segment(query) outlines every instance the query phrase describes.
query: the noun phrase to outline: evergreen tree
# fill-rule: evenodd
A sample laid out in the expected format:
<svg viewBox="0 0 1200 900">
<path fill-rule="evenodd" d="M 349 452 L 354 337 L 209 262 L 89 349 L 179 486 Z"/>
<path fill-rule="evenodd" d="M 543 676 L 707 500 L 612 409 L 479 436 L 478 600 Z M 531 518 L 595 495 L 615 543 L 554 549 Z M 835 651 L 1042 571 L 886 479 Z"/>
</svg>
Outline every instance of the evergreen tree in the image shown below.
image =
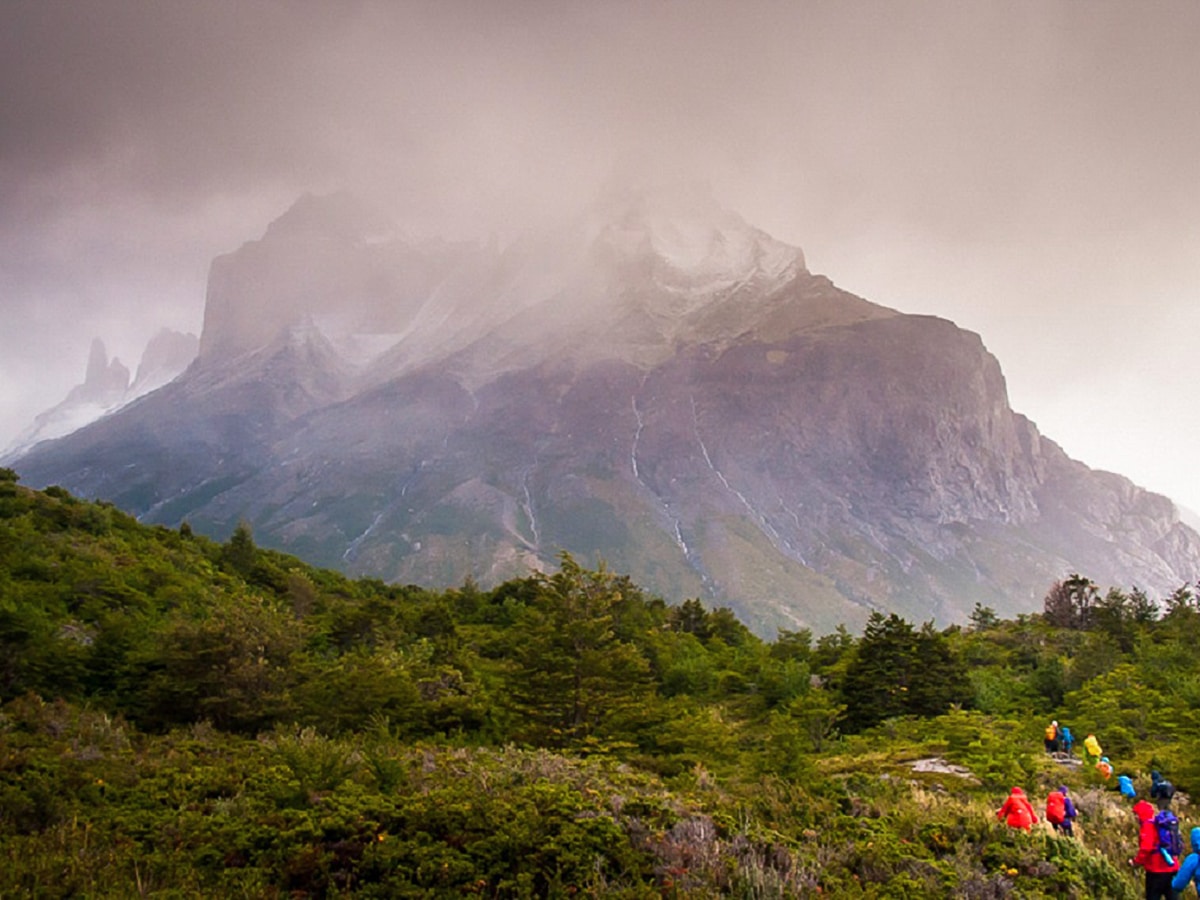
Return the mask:
<svg viewBox="0 0 1200 900">
<path fill-rule="evenodd" d="M 578 745 L 593 736 L 612 736 L 610 728 L 635 712 L 650 689 L 648 662 L 635 645 L 619 637 L 614 628 L 614 615 L 624 603 L 623 581 L 602 567 L 595 571 L 584 570 L 569 554 L 562 553 L 559 573 L 537 577 L 538 589 L 518 628 L 520 644 L 513 649 L 517 668 L 512 679 L 513 704 L 527 724 L 520 735 L 533 744 L 555 747 Z"/>
<path fill-rule="evenodd" d="M 969 618 L 972 629 L 976 631 L 984 631 L 998 625 L 1000 620 L 996 614 L 994 609 L 989 606 L 983 606 L 977 601 Z"/>
<path fill-rule="evenodd" d="M 907 621 L 893 613 L 886 617 L 875 611 L 870 616 L 841 686 L 842 699 L 846 709 L 843 722 L 847 730 L 856 731 L 871 727 L 888 718 L 907 715 L 934 716 L 944 713 L 953 705 L 969 702 L 970 690 L 965 667 L 946 639 L 927 622 L 918 633 Z"/>
<path fill-rule="evenodd" d="M 244 577 L 248 576 L 253 568 L 256 560 L 257 551 L 250 526 L 246 521 L 242 520 L 238 524 L 224 548 L 223 556 L 225 561 L 231 569 Z"/>
<path fill-rule="evenodd" d="M 692 598 L 671 609 L 668 618 L 669 625 L 673 631 L 686 633 L 694 635 L 701 640 L 706 640 L 711 634 L 711 628 L 709 622 L 709 615 L 698 598 Z"/>
</svg>

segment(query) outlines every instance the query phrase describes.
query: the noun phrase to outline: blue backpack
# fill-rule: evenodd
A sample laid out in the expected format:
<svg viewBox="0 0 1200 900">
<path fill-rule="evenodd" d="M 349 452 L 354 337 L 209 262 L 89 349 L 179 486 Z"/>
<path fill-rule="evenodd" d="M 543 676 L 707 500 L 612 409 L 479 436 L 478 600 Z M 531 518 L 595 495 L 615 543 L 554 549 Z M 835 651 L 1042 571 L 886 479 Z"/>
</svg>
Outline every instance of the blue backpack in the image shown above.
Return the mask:
<svg viewBox="0 0 1200 900">
<path fill-rule="evenodd" d="M 1179 830 L 1177 817 L 1168 810 L 1162 810 L 1155 815 L 1153 820 L 1158 836 L 1159 849 L 1164 855 L 1168 863 L 1172 863 L 1183 851 L 1182 839 Z"/>
</svg>

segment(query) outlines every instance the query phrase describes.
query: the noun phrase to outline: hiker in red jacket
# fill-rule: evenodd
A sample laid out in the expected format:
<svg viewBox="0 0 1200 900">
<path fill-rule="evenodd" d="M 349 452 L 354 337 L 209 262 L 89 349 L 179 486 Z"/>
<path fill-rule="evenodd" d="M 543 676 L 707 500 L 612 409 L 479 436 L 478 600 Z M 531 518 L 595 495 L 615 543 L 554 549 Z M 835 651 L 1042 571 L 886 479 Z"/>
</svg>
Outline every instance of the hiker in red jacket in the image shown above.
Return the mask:
<svg viewBox="0 0 1200 900">
<path fill-rule="evenodd" d="M 1073 820 L 1077 817 L 1077 812 L 1071 799 L 1068 795 L 1068 790 L 1066 786 L 1060 786 L 1057 790 L 1048 795 L 1046 806 L 1046 818 L 1052 825 L 1055 831 L 1063 834 L 1069 837 L 1073 837 Z"/>
<path fill-rule="evenodd" d="M 1145 900 L 1177 900 L 1177 894 L 1172 885 L 1173 874 L 1179 870 L 1180 861 L 1175 858 L 1169 859 L 1160 849 L 1158 829 L 1154 822 L 1155 807 L 1145 800 L 1139 800 L 1132 809 L 1140 824 L 1138 850 L 1135 856 L 1128 861 L 1131 866 L 1142 867 L 1145 871 Z"/>
<path fill-rule="evenodd" d="M 1022 788 L 1014 786 L 1004 804 L 997 812 L 997 818 L 1005 821 L 1011 827 L 1029 831 L 1039 820 L 1035 813 Z"/>
</svg>

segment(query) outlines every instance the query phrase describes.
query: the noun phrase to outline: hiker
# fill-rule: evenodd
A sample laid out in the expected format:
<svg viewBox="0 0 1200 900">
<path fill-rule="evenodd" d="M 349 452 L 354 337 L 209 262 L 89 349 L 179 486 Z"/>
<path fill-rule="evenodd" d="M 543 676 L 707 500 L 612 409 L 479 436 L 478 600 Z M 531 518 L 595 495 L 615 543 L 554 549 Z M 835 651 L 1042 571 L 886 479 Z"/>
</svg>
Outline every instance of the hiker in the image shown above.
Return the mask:
<svg viewBox="0 0 1200 900">
<path fill-rule="evenodd" d="M 1119 789 L 1122 795 L 1130 799 L 1137 798 L 1136 789 L 1130 776 L 1123 774 L 1118 777 Z"/>
<path fill-rule="evenodd" d="M 1068 795 L 1068 788 L 1064 785 L 1048 795 L 1046 806 L 1046 818 L 1052 825 L 1055 831 L 1063 834 L 1068 837 L 1073 837 L 1073 822 L 1077 815 L 1077 811 L 1071 799 Z"/>
<path fill-rule="evenodd" d="M 1102 750 L 1100 745 L 1094 734 L 1089 733 L 1085 739 L 1084 744 L 1085 751 L 1090 763 L 1093 759 L 1098 760 L 1102 757 Z"/>
<path fill-rule="evenodd" d="M 1005 821 L 1009 827 L 1030 831 L 1033 824 L 1040 822 L 1024 792 L 1019 786 L 1014 786 L 1002 806 L 997 812 L 997 818 Z"/>
<path fill-rule="evenodd" d="M 1190 882 L 1194 882 L 1198 893 L 1200 893 L 1200 827 L 1192 827 L 1190 834 L 1190 841 L 1192 852 L 1186 856 L 1172 880 L 1172 888 L 1177 892 L 1185 890 Z"/>
<path fill-rule="evenodd" d="M 1068 756 L 1071 756 L 1074 739 L 1069 727 L 1065 725 L 1060 725 L 1058 729 L 1058 736 L 1061 751 Z"/>
<path fill-rule="evenodd" d="M 1107 757 L 1101 757 L 1101 759 L 1096 763 L 1095 768 L 1105 780 L 1110 779 L 1113 771 L 1112 765 Z"/>
<path fill-rule="evenodd" d="M 1058 723 L 1055 719 L 1047 727 L 1046 725 L 1044 742 L 1045 748 L 1047 753 L 1052 754 L 1057 753 L 1059 746 L 1059 736 Z"/>
<path fill-rule="evenodd" d="M 1133 807 L 1133 811 L 1139 822 L 1138 852 L 1129 861 L 1129 865 L 1143 868 L 1145 872 L 1145 900 L 1177 900 L 1177 895 L 1172 885 L 1173 876 L 1180 869 L 1180 862 L 1164 847 L 1159 825 L 1157 825 L 1154 806 L 1145 800 L 1139 800 Z"/>
<path fill-rule="evenodd" d="M 1175 791 L 1173 784 L 1169 781 L 1163 778 L 1160 772 L 1156 770 L 1151 772 L 1151 785 L 1149 793 L 1151 799 L 1157 801 L 1159 809 L 1164 809 L 1168 808 Z"/>
</svg>

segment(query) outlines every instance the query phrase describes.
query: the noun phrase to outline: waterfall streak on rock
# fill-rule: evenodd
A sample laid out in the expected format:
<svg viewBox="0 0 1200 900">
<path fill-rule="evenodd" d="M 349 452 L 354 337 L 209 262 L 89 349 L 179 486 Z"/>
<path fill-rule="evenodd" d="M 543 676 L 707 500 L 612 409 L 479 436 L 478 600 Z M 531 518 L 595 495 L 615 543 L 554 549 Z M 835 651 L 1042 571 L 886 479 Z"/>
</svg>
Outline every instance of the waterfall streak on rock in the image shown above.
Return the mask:
<svg viewBox="0 0 1200 900">
<path fill-rule="evenodd" d="M 690 395 L 692 414 L 693 432 L 707 465 L 724 487 L 738 499 L 751 514 L 770 539 L 775 547 L 785 553 L 789 549 L 769 520 L 756 509 L 743 494 L 731 485 L 723 474 L 713 463 L 706 446 L 699 432 L 698 419 L 694 395 Z"/>
<path fill-rule="evenodd" d="M 637 452 L 640 439 L 644 426 L 644 422 L 637 405 L 636 392 L 631 398 L 631 404 L 636 422 L 636 426 L 632 441 L 630 459 L 631 457 L 631 466 L 634 477 L 639 483 L 643 483 L 640 476 L 637 461 Z"/>
<path fill-rule="evenodd" d="M 801 534 L 803 529 L 801 521 L 798 515 L 794 510 L 787 506 L 782 497 L 778 497 L 781 509 L 795 523 L 797 535 Z M 804 555 L 796 546 L 789 541 L 784 542 L 795 559 L 808 568 L 809 564 Z"/>
<path fill-rule="evenodd" d="M 528 519 L 532 538 L 532 549 L 536 550 L 540 545 L 540 533 L 534 509 L 533 498 L 528 485 L 530 474 L 537 470 L 538 464 L 536 457 L 533 463 L 520 471 L 521 484 L 524 500 L 521 506 Z"/>
<path fill-rule="evenodd" d="M 351 541 L 342 557 L 344 561 L 351 562 L 356 558 L 358 549 L 361 545 L 377 528 L 385 517 L 387 511 L 386 509 L 376 515 L 370 526 L 357 537 Z"/>
</svg>

